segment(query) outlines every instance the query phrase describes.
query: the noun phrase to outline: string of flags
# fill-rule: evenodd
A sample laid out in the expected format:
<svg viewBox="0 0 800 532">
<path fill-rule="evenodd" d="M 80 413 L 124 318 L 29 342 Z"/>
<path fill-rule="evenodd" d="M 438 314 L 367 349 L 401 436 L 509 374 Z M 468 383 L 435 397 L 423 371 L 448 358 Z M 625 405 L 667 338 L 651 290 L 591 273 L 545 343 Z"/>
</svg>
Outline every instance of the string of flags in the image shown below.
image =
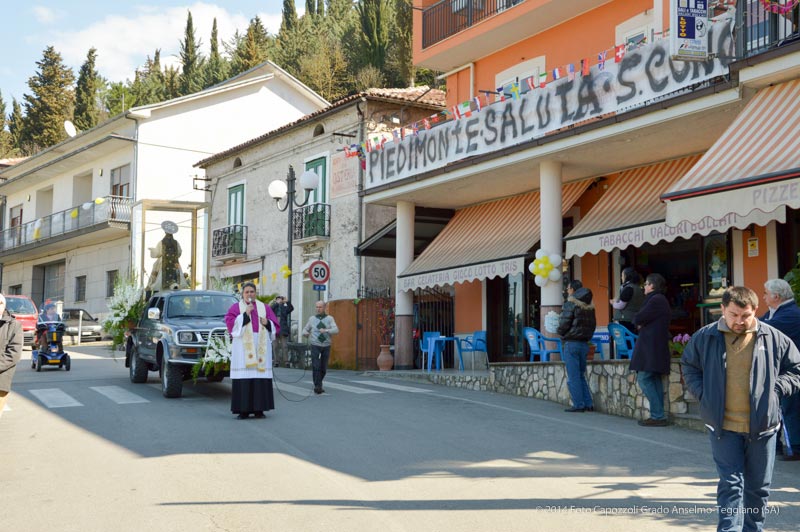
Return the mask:
<svg viewBox="0 0 800 532">
<path fill-rule="evenodd" d="M 420 130 L 430 130 L 432 125 L 449 119 L 458 120 L 472 117 L 472 113 L 478 113 L 487 106 L 493 103 L 503 102 L 510 98 L 515 100 L 520 98 L 523 93 L 523 89 L 527 87 L 527 92 L 546 88 L 547 84 L 565 78 L 571 81 L 579 74 L 584 77 L 590 75 L 590 69 L 595 64 L 601 72 L 605 69 L 606 62 L 613 60 L 616 64 L 622 62 L 627 51 L 648 44 L 646 37 L 631 43 L 617 45 L 611 48 L 598 52 L 596 63 L 589 57 L 581 59 L 577 71 L 574 62 L 553 68 L 550 72 L 544 71 L 515 82 L 499 87 L 494 91 L 480 91 L 484 93 L 425 118 L 397 128 L 385 133 L 377 132 L 362 142 L 343 147 L 345 158 L 358 157 L 362 169 L 366 169 L 366 154 L 378 150 L 382 150 L 388 141 L 400 142 L 408 136 L 418 136 Z M 656 35 L 664 36 L 668 35 L 668 30 Z M 489 95 L 494 95 L 494 101 L 490 101 Z"/>
</svg>

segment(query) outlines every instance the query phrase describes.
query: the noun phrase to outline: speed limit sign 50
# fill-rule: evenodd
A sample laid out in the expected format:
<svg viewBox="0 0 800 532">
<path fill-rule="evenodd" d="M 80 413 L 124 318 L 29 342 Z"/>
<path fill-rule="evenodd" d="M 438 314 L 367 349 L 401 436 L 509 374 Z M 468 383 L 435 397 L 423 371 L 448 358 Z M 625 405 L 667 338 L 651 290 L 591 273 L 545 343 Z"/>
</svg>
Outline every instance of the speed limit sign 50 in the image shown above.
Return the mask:
<svg viewBox="0 0 800 532">
<path fill-rule="evenodd" d="M 327 283 L 330 277 L 330 266 L 324 261 L 318 260 L 311 263 L 309 267 L 309 277 L 313 284 L 323 284 Z"/>
</svg>

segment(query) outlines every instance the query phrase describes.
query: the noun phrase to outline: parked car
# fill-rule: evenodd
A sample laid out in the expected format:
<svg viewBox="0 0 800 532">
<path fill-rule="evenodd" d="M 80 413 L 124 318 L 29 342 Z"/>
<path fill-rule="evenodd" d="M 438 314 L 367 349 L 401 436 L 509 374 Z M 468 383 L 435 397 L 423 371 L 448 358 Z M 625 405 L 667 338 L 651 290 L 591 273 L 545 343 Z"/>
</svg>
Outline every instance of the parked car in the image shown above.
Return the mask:
<svg viewBox="0 0 800 532">
<path fill-rule="evenodd" d="M 6 308 L 22 325 L 25 346 L 33 346 L 36 335 L 36 327 L 38 319 L 38 311 L 36 306 L 32 300 L 27 296 L 21 295 L 6 295 Z"/>
<path fill-rule="evenodd" d="M 158 371 L 163 395 L 169 398 L 181 397 L 183 381 L 192 378 L 192 369 L 204 355 L 211 335 L 226 334 L 225 313 L 238 300 L 229 293 L 199 290 L 195 291 L 182 290 L 157 294 L 151 297 L 135 328 L 127 338 L 125 366 L 129 368 L 130 380 L 134 383 L 146 383 L 149 371 Z M 229 375 L 228 371 L 206 375 L 201 370 L 200 375 L 212 382 L 217 382 Z"/>
<path fill-rule="evenodd" d="M 62 312 L 62 319 L 66 326 L 65 335 L 77 337 L 78 333 L 79 321 L 81 328 L 81 340 L 101 340 L 104 333 L 102 326 L 98 320 L 85 310 L 78 308 L 65 308 Z M 79 314 L 83 312 L 82 318 Z"/>
</svg>

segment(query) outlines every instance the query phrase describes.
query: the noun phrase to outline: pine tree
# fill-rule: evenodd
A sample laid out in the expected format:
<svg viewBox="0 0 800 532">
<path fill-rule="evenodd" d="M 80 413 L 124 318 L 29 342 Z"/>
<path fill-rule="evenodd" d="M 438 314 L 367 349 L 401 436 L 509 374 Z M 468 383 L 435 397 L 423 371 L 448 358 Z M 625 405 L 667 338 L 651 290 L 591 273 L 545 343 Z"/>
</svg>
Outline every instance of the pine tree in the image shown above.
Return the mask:
<svg viewBox="0 0 800 532">
<path fill-rule="evenodd" d="M 296 27 L 298 20 L 294 0 L 283 0 L 282 15 L 282 20 L 279 32 L 279 35 L 287 31 L 291 31 Z"/>
<path fill-rule="evenodd" d="M 123 82 L 113 82 L 108 84 L 108 90 L 105 96 L 105 104 L 109 115 L 113 117 L 118 115 L 137 105 L 136 97 L 130 87 Z"/>
<path fill-rule="evenodd" d="M 262 63 L 268 59 L 274 47 L 273 41 L 268 34 L 260 18 L 257 16 L 252 19 L 245 35 L 236 43 L 236 47 L 232 54 L 231 67 L 231 75 L 235 75 L 248 70 Z"/>
<path fill-rule="evenodd" d="M 205 68 L 205 73 L 204 87 L 209 87 L 217 84 L 227 79 L 230 65 L 221 55 L 219 51 L 219 44 L 217 24 L 217 19 L 214 17 L 212 27 L 210 49 L 210 55 Z"/>
<path fill-rule="evenodd" d="M 280 66 L 296 77 L 299 77 L 301 59 L 302 60 L 307 57 L 320 47 L 319 37 L 312 17 L 304 17 L 299 20 L 293 29 L 281 30 L 277 38 L 278 43 L 277 58 Z"/>
<path fill-rule="evenodd" d="M 168 66 L 164 71 L 164 99 L 168 100 L 179 97 L 181 95 L 180 88 L 181 77 L 179 71 L 174 66 Z"/>
<path fill-rule="evenodd" d="M 362 32 L 361 39 L 364 48 L 363 52 L 366 63 L 375 67 L 380 70 L 384 68 L 389 38 L 389 14 L 390 6 L 387 0 L 360 0 L 356 5 Z"/>
<path fill-rule="evenodd" d="M 72 118 L 74 109 L 75 97 L 73 88 L 74 76 L 72 70 L 63 64 L 62 57 L 51 45 L 44 50 L 42 59 L 37 62 L 38 72 L 27 81 L 33 95 L 24 94 L 25 114 L 21 142 L 26 153 L 34 153 L 38 150 L 51 146 L 65 139 L 64 121 Z"/>
<path fill-rule="evenodd" d="M 312 17 L 316 14 L 316 0 L 306 0 L 306 4 L 305 8 L 306 8 L 305 14 Z"/>
<path fill-rule="evenodd" d="M 185 95 L 194 93 L 203 89 L 203 67 L 204 59 L 199 51 L 201 44 L 200 40 L 196 39 L 191 12 L 188 12 L 184 38 L 180 46 L 180 59 L 182 66 L 182 74 L 180 80 L 180 95 Z"/>
<path fill-rule="evenodd" d="M 1 90 L 0 93 L 0 159 L 17 156 L 18 152 L 14 145 L 14 141 L 10 132 L 6 130 L 6 105 L 3 99 Z"/>
<path fill-rule="evenodd" d="M 136 106 L 147 105 L 167 100 L 166 95 L 164 75 L 161 70 L 160 59 L 160 49 L 156 49 L 152 60 L 148 57 L 143 68 L 136 70 L 134 81 L 130 86 L 131 92 L 136 102 Z"/>
<path fill-rule="evenodd" d="M 14 98 L 12 98 L 12 111 L 8 121 L 8 129 L 11 136 L 12 143 L 19 153 L 23 153 L 22 149 L 22 133 L 24 125 L 24 119 L 20 103 Z"/>
<path fill-rule="evenodd" d="M 75 94 L 75 101 L 74 124 L 78 130 L 85 131 L 97 125 L 100 113 L 98 102 L 99 74 L 95 68 L 97 54 L 97 50 L 93 47 L 88 52 L 86 60 L 80 69 Z"/>
</svg>

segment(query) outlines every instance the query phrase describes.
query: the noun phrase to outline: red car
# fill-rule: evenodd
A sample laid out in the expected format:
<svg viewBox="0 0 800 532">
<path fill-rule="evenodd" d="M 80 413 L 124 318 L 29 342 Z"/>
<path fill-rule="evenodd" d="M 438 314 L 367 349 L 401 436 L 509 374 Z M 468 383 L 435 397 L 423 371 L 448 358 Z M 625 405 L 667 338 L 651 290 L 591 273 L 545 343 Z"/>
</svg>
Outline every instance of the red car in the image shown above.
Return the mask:
<svg viewBox="0 0 800 532">
<path fill-rule="evenodd" d="M 35 339 L 38 316 L 38 311 L 35 304 L 28 296 L 20 295 L 6 295 L 7 309 L 22 325 L 25 346 L 33 346 Z"/>
</svg>

